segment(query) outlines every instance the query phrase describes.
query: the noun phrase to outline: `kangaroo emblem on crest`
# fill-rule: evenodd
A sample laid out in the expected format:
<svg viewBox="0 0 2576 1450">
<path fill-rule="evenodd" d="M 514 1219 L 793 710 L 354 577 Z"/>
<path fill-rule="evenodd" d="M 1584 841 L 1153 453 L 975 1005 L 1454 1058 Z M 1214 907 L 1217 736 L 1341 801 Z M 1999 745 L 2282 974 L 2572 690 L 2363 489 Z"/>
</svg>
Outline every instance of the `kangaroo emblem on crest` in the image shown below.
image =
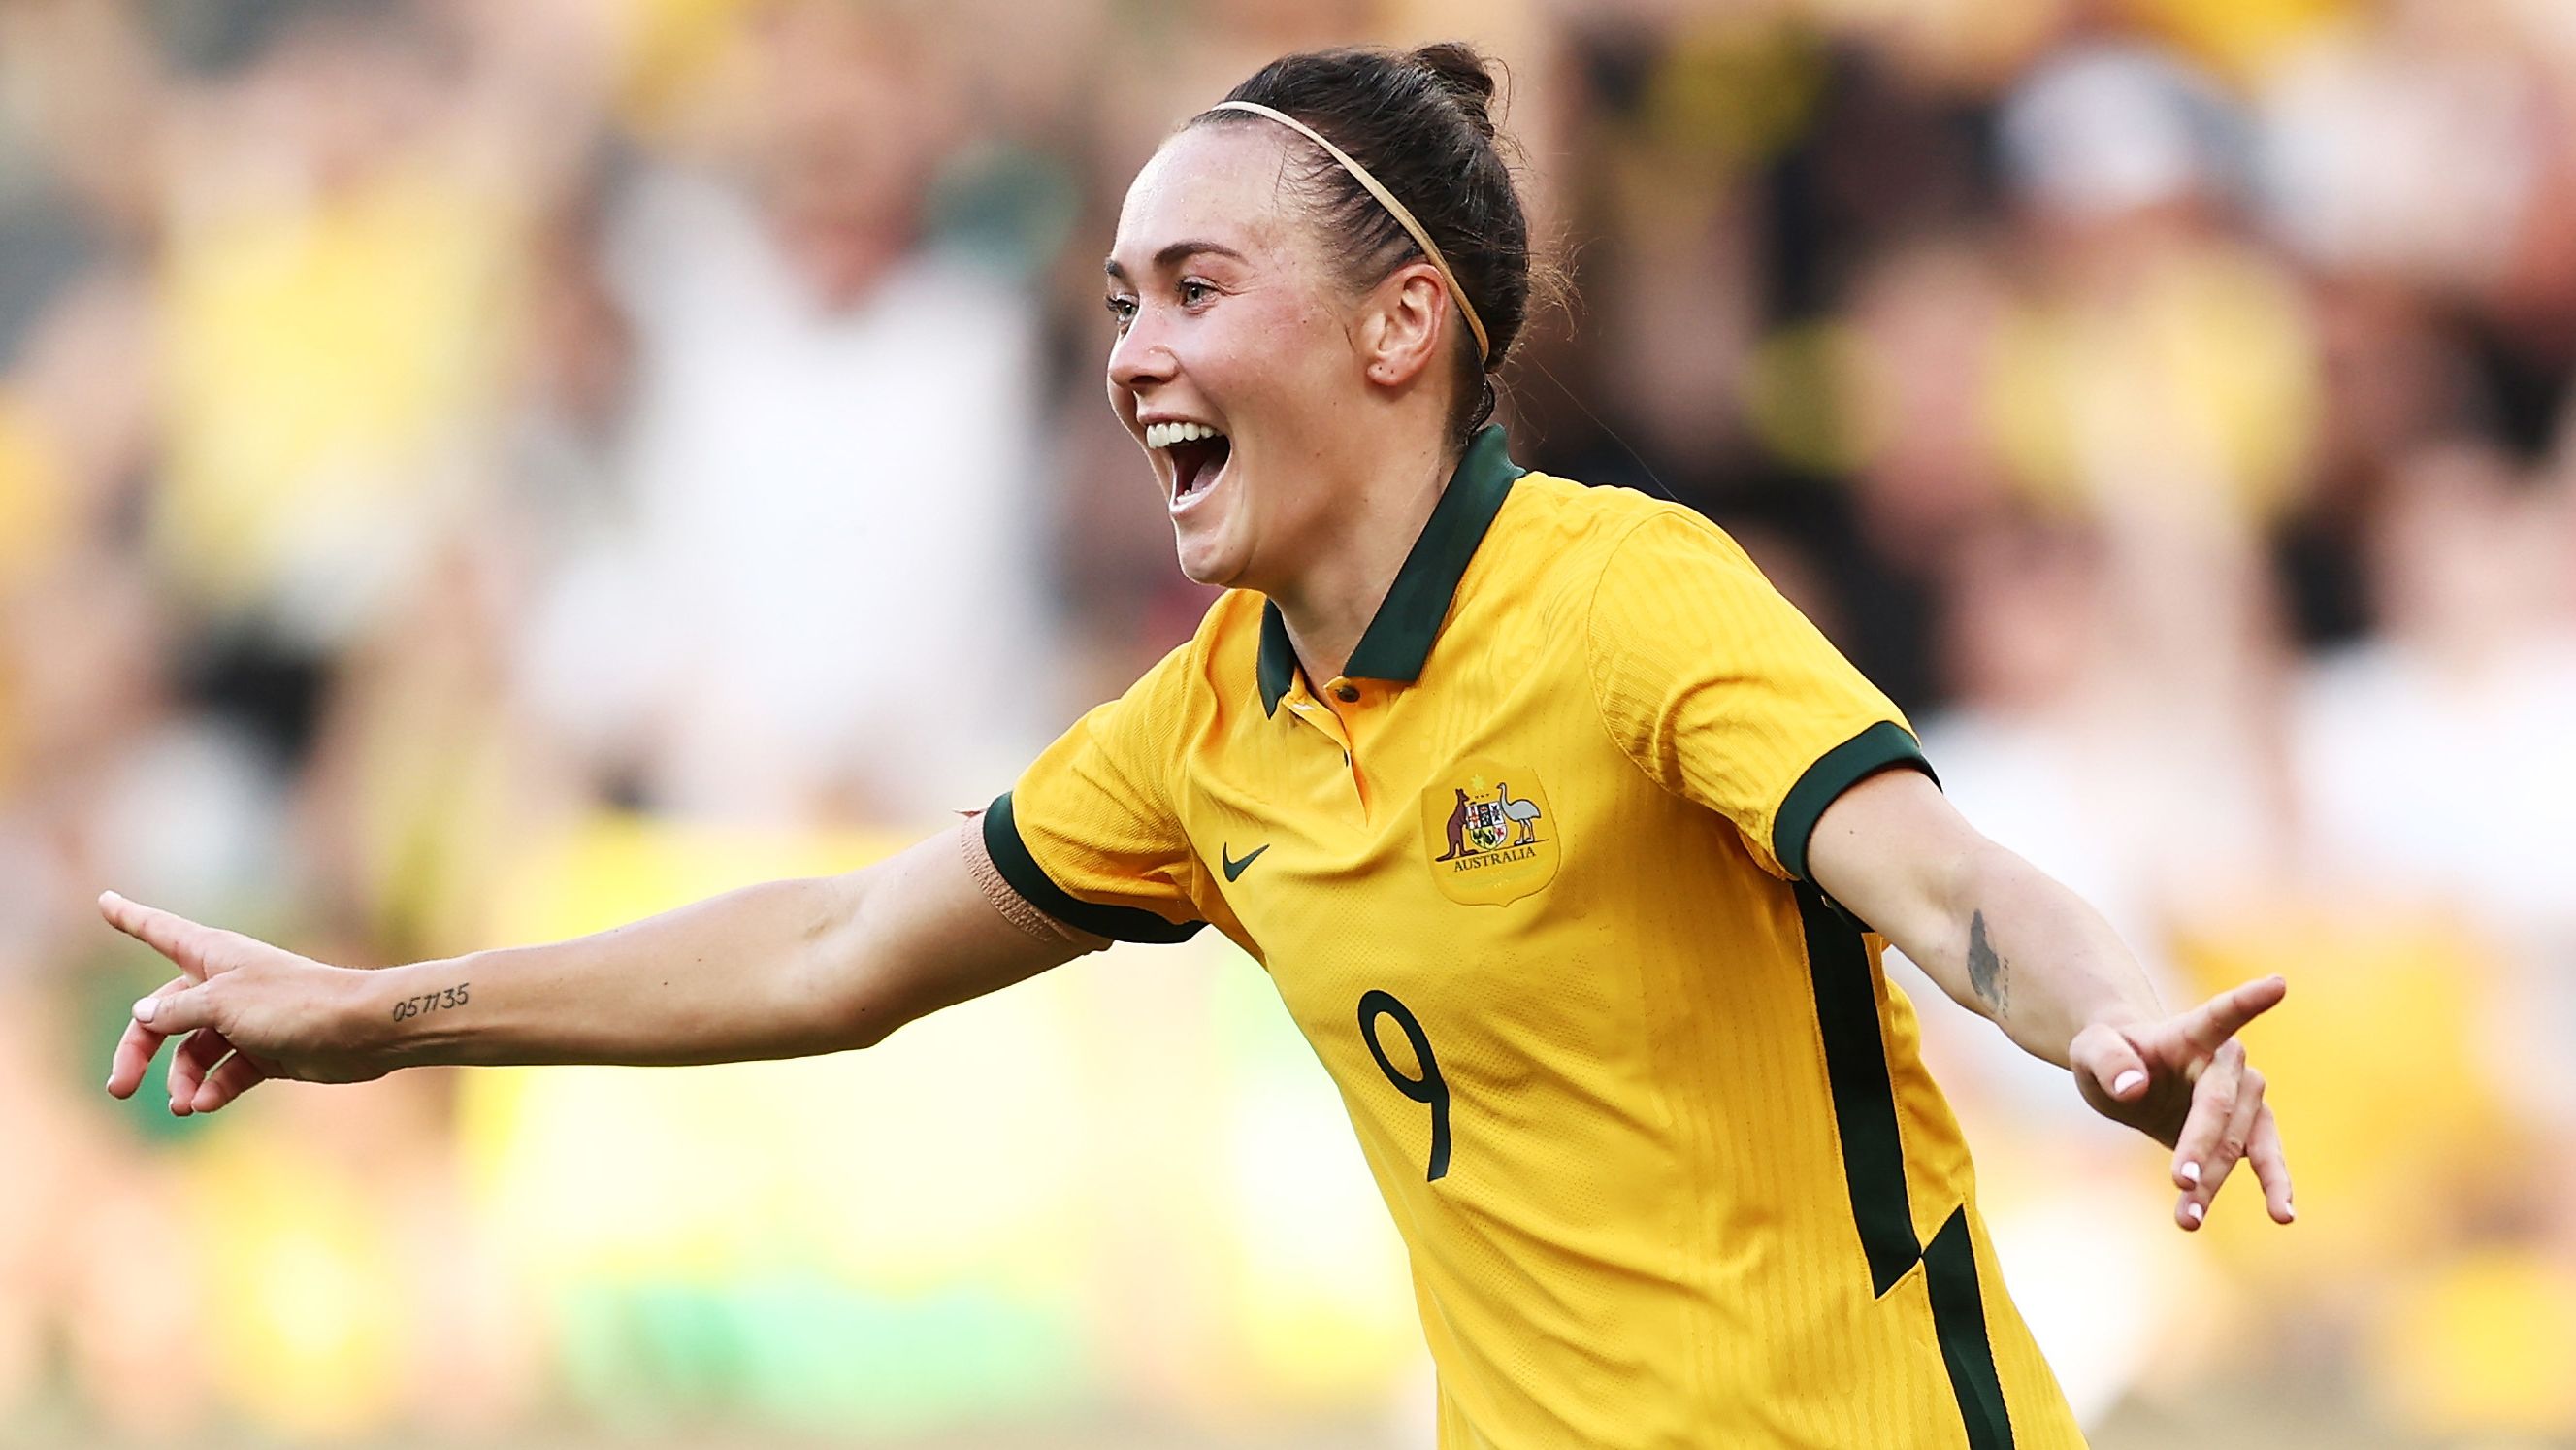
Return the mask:
<svg viewBox="0 0 2576 1450">
<path fill-rule="evenodd" d="M 1456 803 L 1446 823 L 1447 852 L 1434 860 L 1444 862 L 1456 859 L 1465 848 L 1464 835 L 1469 819 L 1469 805 L 1466 790 L 1460 788 L 1455 791 Z"/>
</svg>

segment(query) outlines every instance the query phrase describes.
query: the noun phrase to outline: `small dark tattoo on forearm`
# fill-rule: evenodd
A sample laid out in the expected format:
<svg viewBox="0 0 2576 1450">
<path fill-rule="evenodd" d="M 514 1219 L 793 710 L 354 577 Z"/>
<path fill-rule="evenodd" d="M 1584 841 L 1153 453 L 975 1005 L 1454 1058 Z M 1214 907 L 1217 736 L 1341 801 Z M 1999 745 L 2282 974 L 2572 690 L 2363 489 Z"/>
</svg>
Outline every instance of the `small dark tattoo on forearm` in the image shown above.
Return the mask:
<svg viewBox="0 0 2576 1450">
<path fill-rule="evenodd" d="M 1989 941 L 1982 910 L 1972 912 L 1971 929 L 1967 954 L 1967 964 L 1971 988 L 1975 994 L 2001 1014 L 2006 1008 L 2009 998 L 2008 965 L 1996 952 Z"/>
<path fill-rule="evenodd" d="M 409 998 L 395 1004 L 392 1009 L 392 1020 L 400 1021 L 432 1011 L 463 1006 L 468 1002 L 468 983 L 460 982 L 452 987 Z"/>
</svg>

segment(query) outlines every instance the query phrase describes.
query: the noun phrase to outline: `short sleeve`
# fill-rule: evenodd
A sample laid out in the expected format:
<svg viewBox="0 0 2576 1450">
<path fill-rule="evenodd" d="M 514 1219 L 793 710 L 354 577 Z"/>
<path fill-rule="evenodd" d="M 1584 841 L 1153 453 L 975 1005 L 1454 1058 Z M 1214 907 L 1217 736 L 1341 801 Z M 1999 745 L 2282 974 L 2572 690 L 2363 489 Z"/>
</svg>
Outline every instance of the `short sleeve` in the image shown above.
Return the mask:
<svg viewBox="0 0 2576 1450">
<path fill-rule="evenodd" d="M 1089 711 L 1048 748 L 983 816 L 983 840 L 998 873 L 1023 898 L 1070 928 L 1115 940 L 1177 943 L 1204 927 L 1189 891 L 1200 869 L 1174 808 L 1171 787 L 1189 654 L 1185 645 L 1155 667 L 1122 697 Z"/>
<path fill-rule="evenodd" d="M 1931 770 L 1901 712 L 1780 595 L 1730 536 L 1702 518 L 1676 512 L 1659 514 L 1631 530 L 1609 554 L 1592 594 L 1585 642 L 1596 701 L 1614 742 L 1659 786 L 1728 817 L 1764 868 L 1804 880 L 1808 840 L 1825 808 L 1848 787 L 1886 767 Z"/>
</svg>

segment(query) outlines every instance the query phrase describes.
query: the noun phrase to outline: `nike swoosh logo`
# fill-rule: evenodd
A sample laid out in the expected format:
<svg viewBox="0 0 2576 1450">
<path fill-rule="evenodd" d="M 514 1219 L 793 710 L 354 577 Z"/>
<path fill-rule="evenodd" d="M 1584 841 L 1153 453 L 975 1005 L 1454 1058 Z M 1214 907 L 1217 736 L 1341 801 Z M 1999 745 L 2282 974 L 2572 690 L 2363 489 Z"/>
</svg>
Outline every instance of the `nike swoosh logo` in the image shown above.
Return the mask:
<svg viewBox="0 0 2576 1450">
<path fill-rule="evenodd" d="M 1238 860 L 1231 857 L 1230 847 L 1221 845 L 1221 863 L 1226 880 L 1230 883 L 1238 879 L 1247 868 L 1270 848 L 1267 843 Z"/>
</svg>

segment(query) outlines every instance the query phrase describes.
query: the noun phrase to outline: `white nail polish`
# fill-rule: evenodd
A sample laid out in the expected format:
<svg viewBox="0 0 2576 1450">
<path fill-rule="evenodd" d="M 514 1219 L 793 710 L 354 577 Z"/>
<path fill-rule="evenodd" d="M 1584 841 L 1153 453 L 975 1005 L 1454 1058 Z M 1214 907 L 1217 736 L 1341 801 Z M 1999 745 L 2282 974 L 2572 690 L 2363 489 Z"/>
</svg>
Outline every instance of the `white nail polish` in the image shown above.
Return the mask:
<svg viewBox="0 0 2576 1450">
<path fill-rule="evenodd" d="M 2185 1214 L 2188 1220 L 2196 1226 L 2202 1223 L 2205 1218 L 2205 1208 L 2197 1202 L 2186 1205 Z"/>
<path fill-rule="evenodd" d="M 134 1005 L 132 1011 L 137 1020 L 148 1023 L 152 1020 L 157 1010 L 157 999 L 148 996 L 137 1001 Z"/>
<path fill-rule="evenodd" d="M 2201 1180 L 2201 1172 L 2200 1165 L 2195 1160 L 2183 1164 L 2180 1170 L 2180 1175 L 2188 1185 L 2197 1186 Z"/>
<path fill-rule="evenodd" d="M 2112 1089 L 2114 1096 L 2124 1096 L 2135 1087 L 2145 1081 L 2145 1073 L 2132 1069 L 2120 1075 L 2115 1081 Z"/>
</svg>

